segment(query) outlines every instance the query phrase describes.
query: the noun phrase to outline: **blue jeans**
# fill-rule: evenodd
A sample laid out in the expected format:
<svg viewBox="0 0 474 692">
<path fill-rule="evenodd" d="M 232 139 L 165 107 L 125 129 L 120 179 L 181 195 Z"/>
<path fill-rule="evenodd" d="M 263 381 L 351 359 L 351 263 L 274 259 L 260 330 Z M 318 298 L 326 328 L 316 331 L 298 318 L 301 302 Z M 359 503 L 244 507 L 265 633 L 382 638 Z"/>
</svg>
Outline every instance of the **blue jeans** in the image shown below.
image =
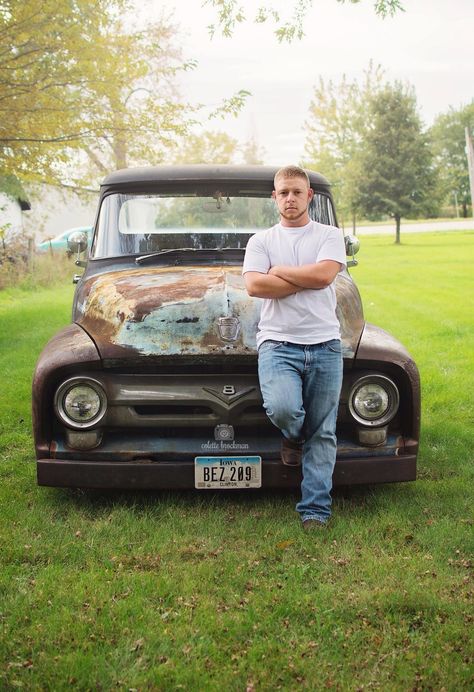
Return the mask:
<svg viewBox="0 0 474 692">
<path fill-rule="evenodd" d="M 342 383 L 343 365 L 341 343 L 337 338 L 320 344 L 304 345 L 268 340 L 262 343 L 258 353 L 259 377 L 265 411 L 272 422 L 286 438 L 303 443 L 301 501 L 295 506 L 303 522 L 308 519 L 325 522 L 330 518 L 332 478 L 336 458 L 337 444 L 335 432 L 339 399 Z"/>
</svg>

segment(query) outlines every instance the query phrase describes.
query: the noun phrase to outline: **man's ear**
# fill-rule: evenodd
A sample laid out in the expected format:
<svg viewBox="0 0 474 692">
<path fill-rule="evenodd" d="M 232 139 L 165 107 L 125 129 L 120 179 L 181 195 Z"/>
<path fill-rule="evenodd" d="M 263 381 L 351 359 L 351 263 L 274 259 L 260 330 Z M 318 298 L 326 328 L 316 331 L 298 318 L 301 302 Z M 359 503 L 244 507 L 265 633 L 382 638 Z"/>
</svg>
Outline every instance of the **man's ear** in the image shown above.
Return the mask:
<svg viewBox="0 0 474 692">
<path fill-rule="evenodd" d="M 314 190 L 311 188 L 309 188 L 308 193 L 308 202 L 313 198 L 314 194 Z"/>
<path fill-rule="evenodd" d="M 276 192 L 274 189 L 272 192 L 272 195 L 271 195 L 273 199 L 276 199 Z"/>
</svg>

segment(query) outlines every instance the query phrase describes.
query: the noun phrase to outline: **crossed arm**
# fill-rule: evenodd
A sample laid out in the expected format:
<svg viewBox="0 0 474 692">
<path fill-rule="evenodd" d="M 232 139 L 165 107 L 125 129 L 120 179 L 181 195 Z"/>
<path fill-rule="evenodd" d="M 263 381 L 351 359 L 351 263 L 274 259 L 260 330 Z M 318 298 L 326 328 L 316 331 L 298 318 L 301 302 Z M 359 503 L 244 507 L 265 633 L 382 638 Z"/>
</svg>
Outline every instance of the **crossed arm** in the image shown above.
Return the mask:
<svg viewBox="0 0 474 692">
<path fill-rule="evenodd" d="M 335 278 L 341 267 L 339 262 L 332 260 L 323 260 L 319 262 L 300 266 L 278 265 L 271 267 L 267 274 L 256 272 L 246 272 L 244 278 L 247 290 L 250 296 L 264 298 L 283 298 L 306 289 L 321 289 L 330 285 Z"/>
</svg>

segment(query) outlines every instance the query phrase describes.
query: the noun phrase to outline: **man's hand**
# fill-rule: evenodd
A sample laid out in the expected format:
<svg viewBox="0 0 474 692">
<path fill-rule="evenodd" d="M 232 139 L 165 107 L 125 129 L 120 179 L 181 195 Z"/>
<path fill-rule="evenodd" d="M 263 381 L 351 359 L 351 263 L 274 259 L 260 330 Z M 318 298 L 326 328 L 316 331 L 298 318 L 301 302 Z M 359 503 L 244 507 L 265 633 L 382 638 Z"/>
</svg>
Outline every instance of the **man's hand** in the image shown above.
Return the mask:
<svg viewBox="0 0 474 692">
<path fill-rule="evenodd" d="M 297 266 L 278 265 L 271 267 L 267 276 L 272 276 L 293 284 L 300 289 L 320 289 L 325 288 L 333 282 L 341 268 L 341 264 L 333 260 L 323 260 L 316 263 Z"/>
<path fill-rule="evenodd" d="M 275 275 L 271 275 L 271 271 L 267 274 L 256 272 L 245 272 L 244 279 L 248 294 L 253 297 L 266 298 L 283 298 L 305 289 L 302 287 L 298 286 L 293 283 Z"/>
</svg>

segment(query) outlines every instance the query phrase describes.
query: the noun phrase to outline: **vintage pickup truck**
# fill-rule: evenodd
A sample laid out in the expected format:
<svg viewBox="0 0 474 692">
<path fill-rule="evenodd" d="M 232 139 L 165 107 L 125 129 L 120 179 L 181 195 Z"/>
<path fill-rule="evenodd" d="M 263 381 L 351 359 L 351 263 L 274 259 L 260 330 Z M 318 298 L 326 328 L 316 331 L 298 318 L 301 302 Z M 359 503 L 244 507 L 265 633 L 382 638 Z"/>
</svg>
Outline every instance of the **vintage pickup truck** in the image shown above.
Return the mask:
<svg viewBox="0 0 474 692">
<path fill-rule="evenodd" d="M 76 232 L 68 241 L 85 271 L 77 280 L 71 323 L 49 341 L 38 360 L 33 382 L 33 418 L 39 485 L 105 488 L 150 488 L 243 489 L 299 486 L 302 470 L 281 465 L 279 432 L 266 417 L 259 390 L 255 338 L 261 300 L 247 296 L 240 270 L 248 237 L 278 220 L 272 198 L 274 167 L 199 165 L 129 169 L 110 174 L 102 184 L 92 245 L 86 262 L 78 258 L 87 248 L 87 238 Z M 338 448 L 334 484 L 353 484 L 415 480 L 420 411 L 420 386 L 417 368 L 406 349 L 390 334 L 364 320 L 359 292 L 347 270 L 339 274 L 336 287 L 344 357 L 344 378 L 337 423 Z M 308 171 L 314 192 L 309 215 L 324 224 L 338 225 L 329 186 L 324 176 Z M 353 266 L 358 239 L 347 235 L 345 244 Z"/>
</svg>

